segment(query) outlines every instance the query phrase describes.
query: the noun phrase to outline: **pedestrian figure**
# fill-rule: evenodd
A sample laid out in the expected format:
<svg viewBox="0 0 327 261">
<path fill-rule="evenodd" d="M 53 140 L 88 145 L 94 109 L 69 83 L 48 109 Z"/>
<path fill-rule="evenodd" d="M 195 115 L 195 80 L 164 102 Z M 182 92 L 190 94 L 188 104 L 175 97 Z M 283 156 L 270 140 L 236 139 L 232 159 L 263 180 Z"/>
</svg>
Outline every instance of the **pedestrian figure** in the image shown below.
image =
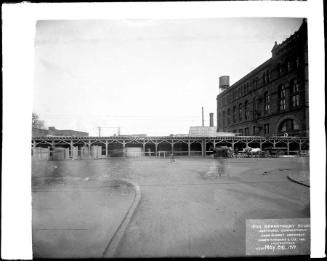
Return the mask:
<svg viewBox="0 0 327 261">
<path fill-rule="evenodd" d="M 218 176 L 220 177 L 224 175 L 225 174 L 225 170 L 224 159 L 223 157 L 219 157 L 217 158 L 218 164 L 218 170 L 217 168 Z"/>
<path fill-rule="evenodd" d="M 176 161 L 173 153 L 171 153 L 170 158 L 170 163 L 175 163 Z"/>
</svg>

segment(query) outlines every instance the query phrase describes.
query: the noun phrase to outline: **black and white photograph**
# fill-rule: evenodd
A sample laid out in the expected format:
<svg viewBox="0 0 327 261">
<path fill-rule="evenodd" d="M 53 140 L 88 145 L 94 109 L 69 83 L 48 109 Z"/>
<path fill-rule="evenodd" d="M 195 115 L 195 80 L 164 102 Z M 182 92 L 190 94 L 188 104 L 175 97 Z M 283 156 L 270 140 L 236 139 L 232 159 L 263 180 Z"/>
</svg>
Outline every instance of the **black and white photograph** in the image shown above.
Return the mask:
<svg viewBox="0 0 327 261">
<path fill-rule="evenodd" d="M 240 15 L 240 11 L 231 12 L 233 5 L 226 4 L 227 15 L 209 15 L 163 16 L 167 9 L 154 6 L 152 14 L 133 15 L 144 3 L 106 4 L 110 12 L 106 15 L 98 8 L 100 16 L 94 15 L 91 3 L 90 15 L 79 15 L 80 9 L 56 15 L 64 6 L 58 3 L 52 13 L 46 8 L 44 13 L 37 13 L 30 23 L 32 30 L 24 32 L 31 39 L 24 45 L 29 47 L 28 91 L 18 93 L 22 86 L 11 89 L 10 95 L 4 88 L 4 128 L 3 159 L 5 171 L 1 179 L 11 186 L 2 187 L 12 201 L 13 194 L 27 195 L 27 209 L 20 208 L 28 213 L 24 230 L 17 220 L 14 227 L 21 232 L 27 230 L 29 258 L 115 258 L 307 256 L 320 252 L 312 248 L 314 238 L 321 240 L 321 235 L 316 234 L 318 223 L 325 232 L 325 223 L 312 221 L 323 219 L 324 212 L 317 201 L 318 186 L 325 182 L 325 152 L 324 137 L 318 140 L 317 134 L 325 134 L 317 117 L 322 116 L 324 99 L 323 67 L 315 51 L 324 49 L 314 39 L 311 25 L 319 22 L 305 5 L 317 11 L 317 6 L 310 1 L 290 1 L 299 7 L 298 13 L 285 12 L 280 16 L 275 15 L 283 1 L 271 1 L 271 15 L 264 10 L 265 14 L 251 10 L 252 15 Z M 16 116 L 11 107 L 22 111 L 25 137 L 20 137 L 17 126 L 13 132 L 6 130 Z M 10 245 L 16 238 L 9 228 L 3 232 Z M 29 101 L 24 105 L 6 99 L 6 96 Z M 16 184 L 27 180 L 24 189 L 20 193 Z M 8 140 L 9 135 L 18 137 L 13 146 Z M 114 10 L 128 10 L 127 14 L 120 16 Z M 312 87 L 320 100 L 313 100 Z M 174 3 L 157 3 L 163 7 Z M 14 79 L 20 78 L 18 72 Z"/>
</svg>

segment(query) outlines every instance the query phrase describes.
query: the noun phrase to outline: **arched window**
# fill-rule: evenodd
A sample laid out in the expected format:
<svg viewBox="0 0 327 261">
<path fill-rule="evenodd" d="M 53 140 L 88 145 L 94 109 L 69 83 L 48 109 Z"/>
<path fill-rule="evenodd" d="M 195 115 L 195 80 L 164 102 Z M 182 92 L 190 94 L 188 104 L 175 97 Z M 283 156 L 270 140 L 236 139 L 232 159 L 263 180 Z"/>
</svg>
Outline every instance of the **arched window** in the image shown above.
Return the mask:
<svg viewBox="0 0 327 261">
<path fill-rule="evenodd" d="M 264 94 L 264 113 L 267 114 L 270 112 L 270 97 L 268 92 L 267 90 Z"/>
<path fill-rule="evenodd" d="M 248 118 L 248 112 L 249 114 L 248 109 L 248 101 L 245 101 L 244 106 L 244 117 L 246 121 Z"/>
<path fill-rule="evenodd" d="M 279 109 L 280 111 L 284 111 L 286 108 L 286 92 L 285 85 L 283 84 L 279 86 Z"/>
<path fill-rule="evenodd" d="M 288 119 L 284 120 L 280 125 L 279 128 L 279 132 L 282 133 L 291 133 L 291 132 L 299 130 L 299 125 L 292 119 Z"/>
<path fill-rule="evenodd" d="M 239 121 L 242 121 L 242 103 L 240 103 L 239 106 Z"/>
</svg>

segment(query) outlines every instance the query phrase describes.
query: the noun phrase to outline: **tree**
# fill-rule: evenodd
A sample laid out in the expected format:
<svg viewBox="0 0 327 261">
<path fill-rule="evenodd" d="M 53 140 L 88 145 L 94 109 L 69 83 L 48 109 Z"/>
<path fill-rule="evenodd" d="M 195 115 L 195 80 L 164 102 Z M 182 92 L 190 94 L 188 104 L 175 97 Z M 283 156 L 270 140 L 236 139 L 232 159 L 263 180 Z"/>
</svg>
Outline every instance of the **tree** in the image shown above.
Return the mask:
<svg viewBox="0 0 327 261">
<path fill-rule="evenodd" d="M 38 115 L 36 113 L 32 113 L 32 127 L 34 128 L 43 129 L 45 128 L 44 121 L 42 121 L 40 120 Z"/>
</svg>

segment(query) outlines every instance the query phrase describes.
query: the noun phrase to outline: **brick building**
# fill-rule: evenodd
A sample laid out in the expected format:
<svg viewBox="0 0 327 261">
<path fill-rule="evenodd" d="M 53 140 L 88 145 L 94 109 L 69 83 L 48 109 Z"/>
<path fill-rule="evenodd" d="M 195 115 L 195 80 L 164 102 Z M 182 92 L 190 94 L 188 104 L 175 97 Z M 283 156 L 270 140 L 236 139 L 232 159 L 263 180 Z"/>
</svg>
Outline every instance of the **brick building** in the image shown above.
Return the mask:
<svg viewBox="0 0 327 261">
<path fill-rule="evenodd" d="M 217 131 L 231 132 L 238 133 L 245 136 L 267 136 L 276 135 L 305 136 L 309 136 L 309 110 L 308 87 L 308 62 L 307 39 L 307 24 L 305 18 L 298 31 L 280 44 L 275 43 L 272 50 L 272 57 L 242 78 L 231 86 L 229 86 L 229 76 L 220 77 L 220 86 L 221 92 L 217 97 Z"/>
</svg>

